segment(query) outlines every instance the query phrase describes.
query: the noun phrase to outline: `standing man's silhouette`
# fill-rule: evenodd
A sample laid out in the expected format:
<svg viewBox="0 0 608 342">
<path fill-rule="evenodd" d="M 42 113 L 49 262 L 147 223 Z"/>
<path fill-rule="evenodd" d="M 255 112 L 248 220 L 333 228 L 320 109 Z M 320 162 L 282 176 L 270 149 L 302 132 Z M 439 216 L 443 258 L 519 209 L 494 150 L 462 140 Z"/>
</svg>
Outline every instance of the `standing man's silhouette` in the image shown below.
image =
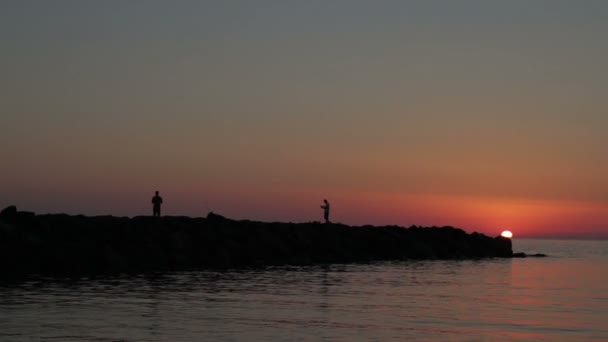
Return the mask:
<svg viewBox="0 0 608 342">
<path fill-rule="evenodd" d="M 325 205 L 322 205 L 321 208 L 324 209 L 324 215 L 325 223 L 329 223 L 330 222 L 329 220 L 330 206 L 329 202 L 325 199 L 324 200 Z"/>
<path fill-rule="evenodd" d="M 153 209 L 153 216 L 158 217 L 160 217 L 161 213 L 161 205 L 163 202 L 162 197 L 159 196 L 159 192 L 157 191 L 156 190 L 155 195 L 152 199 Z"/>
</svg>

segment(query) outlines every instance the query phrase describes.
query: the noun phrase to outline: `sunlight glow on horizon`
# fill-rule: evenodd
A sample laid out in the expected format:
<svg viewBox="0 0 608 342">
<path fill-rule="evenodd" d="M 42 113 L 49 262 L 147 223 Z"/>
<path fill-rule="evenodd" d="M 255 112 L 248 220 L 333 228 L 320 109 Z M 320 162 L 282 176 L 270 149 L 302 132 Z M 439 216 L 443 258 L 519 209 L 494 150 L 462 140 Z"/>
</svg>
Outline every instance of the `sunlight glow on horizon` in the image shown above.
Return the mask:
<svg viewBox="0 0 608 342">
<path fill-rule="evenodd" d="M 503 237 L 511 239 L 513 236 L 512 232 L 508 230 L 506 230 L 502 232 L 501 235 Z"/>
<path fill-rule="evenodd" d="M 284 2 L 277 1 L 185 2 L 142 1 L 85 3 L 62 0 L 50 2 L 9 1 L 0 4 L 0 59 L 4 76 L 0 81 L 1 122 L 7 129 L 0 137 L 2 167 L 0 207 L 16 204 L 22 210 L 79 214 L 148 215 L 151 193 L 158 189 L 165 199 L 164 214 L 202 216 L 212 211 L 239 219 L 298 221 L 322 220 L 318 202 L 327 197 L 332 205 L 332 219 L 349 224 L 448 225 L 493 235 L 505 226 L 517 232 L 517 236 L 608 236 L 608 102 L 606 96 L 608 49 L 608 2 L 578 3 L 552 0 L 493 2 L 476 1 Z"/>
</svg>

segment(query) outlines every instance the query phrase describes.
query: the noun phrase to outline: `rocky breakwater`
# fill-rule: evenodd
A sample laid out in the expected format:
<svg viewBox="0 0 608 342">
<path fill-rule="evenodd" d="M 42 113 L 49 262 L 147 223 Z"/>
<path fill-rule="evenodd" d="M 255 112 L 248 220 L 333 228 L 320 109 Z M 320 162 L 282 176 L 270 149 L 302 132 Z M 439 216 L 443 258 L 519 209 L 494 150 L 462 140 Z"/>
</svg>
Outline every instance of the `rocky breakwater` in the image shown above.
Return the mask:
<svg viewBox="0 0 608 342">
<path fill-rule="evenodd" d="M 28 274 L 92 274 L 110 272 L 133 272 L 182 269 L 227 268 L 273 265 L 305 265 L 319 263 L 342 263 L 413 259 L 460 259 L 506 257 L 513 257 L 511 240 L 500 237 L 493 238 L 477 233 L 468 234 L 463 230 L 451 227 L 444 227 L 354 226 L 338 224 L 302 223 L 274 223 L 233 220 L 211 213 L 205 218 L 175 217 L 156 217 L 71 216 L 63 214 L 39 215 L 29 212 L 18 212 L 15 207 L 7 207 L 0 215 L 0 274 L 4 276 Z"/>
</svg>

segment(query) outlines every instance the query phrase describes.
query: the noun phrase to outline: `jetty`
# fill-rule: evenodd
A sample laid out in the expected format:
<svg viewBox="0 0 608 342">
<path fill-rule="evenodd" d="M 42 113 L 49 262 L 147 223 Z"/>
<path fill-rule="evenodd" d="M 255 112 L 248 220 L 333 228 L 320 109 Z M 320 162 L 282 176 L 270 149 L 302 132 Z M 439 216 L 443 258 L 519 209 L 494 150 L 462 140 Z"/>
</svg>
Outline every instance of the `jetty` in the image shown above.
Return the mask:
<svg viewBox="0 0 608 342">
<path fill-rule="evenodd" d="M 173 216 L 156 217 L 144 216 L 135 217 L 93 216 L 58 214 L 37 215 L 11 206 L 0 212 L 0 272 L 3 276 L 34 274 L 93 274 L 113 272 L 136 272 L 195 269 L 222 269 L 279 265 L 307 265 L 329 263 L 352 263 L 388 260 L 411 260 L 505 258 L 513 257 L 511 240 L 503 237 L 493 237 L 452 227 L 351 226 L 335 223 L 324 224 L 318 222 L 298 223 L 264 222 L 231 219 L 212 213 L 200 218 Z"/>
</svg>

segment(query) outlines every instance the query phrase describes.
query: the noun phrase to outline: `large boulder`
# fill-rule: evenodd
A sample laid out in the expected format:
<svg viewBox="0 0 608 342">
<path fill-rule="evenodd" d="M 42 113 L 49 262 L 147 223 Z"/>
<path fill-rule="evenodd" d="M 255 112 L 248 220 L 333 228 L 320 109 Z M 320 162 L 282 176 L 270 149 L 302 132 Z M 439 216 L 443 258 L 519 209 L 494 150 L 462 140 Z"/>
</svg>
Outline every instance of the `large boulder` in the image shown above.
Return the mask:
<svg viewBox="0 0 608 342">
<path fill-rule="evenodd" d="M 18 214 L 16 206 L 12 205 L 7 207 L 0 212 L 0 220 L 3 220 L 8 222 L 10 221 L 14 221 L 17 217 Z"/>
</svg>

